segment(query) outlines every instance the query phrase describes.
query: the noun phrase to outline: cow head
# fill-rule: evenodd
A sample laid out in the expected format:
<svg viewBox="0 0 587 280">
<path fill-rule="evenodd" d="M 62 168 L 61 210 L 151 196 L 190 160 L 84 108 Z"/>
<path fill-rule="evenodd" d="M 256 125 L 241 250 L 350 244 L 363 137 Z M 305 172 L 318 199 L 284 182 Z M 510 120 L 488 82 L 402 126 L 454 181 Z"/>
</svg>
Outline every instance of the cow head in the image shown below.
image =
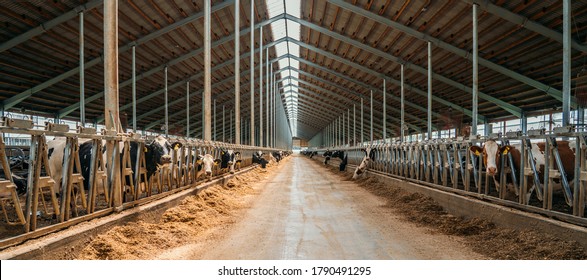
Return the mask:
<svg viewBox="0 0 587 280">
<path fill-rule="evenodd" d="M 261 168 L 266 168 L 266 164 L 269 163 L 263 157 L 263 153 L 262 151 L 258 151 L 253 154 L 253 163 L 256 163 L 261 165 Z"/>
<path fill-rule="evenodd" d="M 484 143 L 482 148 L 478 146 L 471 146 L 470 149 L 476 156 L 483 155 L 483 163 L 485 166 L 487 175 L 491 176 L 495 176 L 497 174 L 500 161 L 501 155 L 507 155 L 512 147 L 508 145 L 502 146 L 498 144 L 493 140 L 489 140 Z"/>
<path fill-rule="evenodd" d="M 197 162 L 198 166 L 198 170 L 204 172 L 206 176 L 210 178 L 212 174 L 212 172 L 213 166 L 217 166 L 221 161 L 220 159 L 214 159 L 212 155 L 208 154 L 204 154 L 206 155 L 198 155 Z"/>
<path fill-rule="evenodd" d="M 367 148 L 362 150 L 364 154 L 364 156 L 361 162 L 357 167 L 354 172 L 353 179 L 357 179 L 358 177 L 359 176 L 365 173 L 368 167 L 370 162 L 375 159 L 375 149 L 369 147 Z"/>
<path fill-rule="evenodd" d="M 240 152 L 236 152 L 233 150 L 228 150 L 226 151 L 222 150 L 221 153 L 221 168 L 223 169 L 228 168 L 230 173 L 234 174 L 235 170 L 235 166 L 239 166 L 242 160 L 238 159 L 240 156 Z"/>
<path fill-rule="evenodd" d="M 151 157 L 152 161 L 158 165 L 162 165 L 171 163 L 173 153 L 179 149 L 182 145 L 179 141 L 172 144 L 166 139 L 163 136 L 159 135 L 151 142 L 146 145 L 146 150 L 147 154 Z"/>
</svg>

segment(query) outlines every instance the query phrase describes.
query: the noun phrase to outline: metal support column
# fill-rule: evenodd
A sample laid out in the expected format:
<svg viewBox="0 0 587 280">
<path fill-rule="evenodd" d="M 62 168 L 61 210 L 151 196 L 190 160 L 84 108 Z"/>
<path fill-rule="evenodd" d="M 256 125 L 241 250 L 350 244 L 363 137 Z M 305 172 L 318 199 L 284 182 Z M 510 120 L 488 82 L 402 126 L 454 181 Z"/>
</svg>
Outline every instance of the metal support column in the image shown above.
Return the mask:
<svg viewBox="0 0 587 280">
<path fill-rule="evenodd" d="M 570 125 L 570 115 L 571 93 L 571 0 L 563 0 L 563 78 L 562 95 L 563 93 L 562 108 L 563 113 L 562 116 L 562 127 Z"/>
<path fill-rule="evenodd" d="M 211 129 L 211 120 L 212 122 L 211 113 L 211 39 L 211 1 L 205 0 L 204 3 L 204 45 L 205 49 L 204 54 L 205 77 L 204 82 L 204 111 L 205 115 L 204 124 L 203 139 L 208 141 L 212 140 Z"/>
<path fill-rule="evenodd" d="M 521 119 L 520 117 L 521 126 L 521 130 L 523 134 L 526 134 L 527 130 L 527 118 L 526 113 L 523 112 L 522 115 Z"/>
<path fill-rule="evenodd" d="M 400 105 L 400 127 L 401 133 L 400 131 L 401 137 L 401 142 L 405 142 L 405 121 L 404 114 L 405 110 L 404 103 L 405 98 L 404 95 L 404 64 L 401 64 L 401 70 L 400 77 L 401 75 L 400 81 L 400 92 L 401 96 Z"/>
<path fill-rule="evenodd" d="M 430 45 L 432 44 L 429 40 L 428 45 L 428 94 L 427 121 L 427 136 L 429 140 L 432 139 L 432 65 L 431 50 L 432 46 Z"/>
<path fill-rule="evenodd" d="M 341 116 L 341 143 L 343 147 L 345 144 L 346 135 L 345 134 L 346 131 L 345 126 L 345 116 L 344 111 Z"/>
<path fill-rule="evenodd" d="M 383 79 L 383 110 L 382 108 L 383 116 L 383 120 L 382 137 L 384 141 L 385 144 L 386 142 L 386 119 L 387 118 L 386 111 L 386 105 L 387 107 L 386 100 L 386 81 L 387 80 Z"/>
<path fill-rule="evenodd" d="M 223 104 L 222 109 L 222 142 L 226 142 L 225 135 L 225 107 Z"/>
<path fill-rule="evenodd" d="M 477 32 L 478 21 L 477 10 L 478 6 L 477 4 L 473 4 L 473 40 L 473 64 L 472 66 L 473 70 L 472 77 L 473 75 L 472 98 L 472 121 L 470 135 L 477 135 L 478 115 L 478 53 L 478 30 Z"/>
<path fill-rule="evenodd" d="M 103 5 L 104 9 L 103 17 L 104 29 L 104 80 L 105 92 L 104 96 L 105 106 L 105 120 L 106 130 L 110 133 L 120 132 L 119 106 L 118 57 L 118 0 L 105 0 Z M 120 168 L 116 168 L 119 161 L 119 156 L 118 145 L 115 145 L 114 141 L 107 141 L 107 152 L 108 180 L 110 188 L 112 192 L 112 206 L 117 207 L 122 205 L 120 172 Z"/>
<path fill-rule="evenodd" d="M 189 82 L 190 81 L 186 82 L 186 137 L 189 137 L 190 135 L 190 120 L 189 105 L 190 101 L 189 94 Z"/>
<path fill-rule="evenodd" d="M 133 46 L 132 49 L 132 106 L 133 129 L 133 132 L 136 132 L 137 128 L 136 121 L 137 116 L 136 113 L 136 83 L 136 46 Z"/>
<path fill-rule="evenodd" d="M 351 133 L 350 116 L 350 109 L 348 109 L 347 112 L 347 143 L 350 147 L 351 145 L 351 140 L 350 142 L 351 136 L 350 138 Z"/>
<path fill-rule="evenodd" d="M 356 145 L 356 113 L 356 104 L 353 104 L 353 146 Z"/>
<path fill-rule="evenodd" d="M 361 134 L 360 132 L 361 145 L 363 144 L 364 140 L 364 101 L 362 97 L 361 100 L 361 113 L 360 117 L 361 121 Z"/>
<path fill-rule="evenodd" d="M 79 65 L 80 95 L 80 118 L 81 126 L 85 126 L 85 69 L 84 65 L 85 61 L 84 56 L 84 13 L 82 10 L 79 14 Z"/>
<path fill-rule="evenodd" d="M 255 32 L 254 25 L 254 19 L 255 15 L 254 11 L 255 1 L 251 0 L 250 7 L 251 8 L 250 13 L 250 73 L 250 116 L 250 123 L 254 124 L 254 108 L 255 110 L 254 98 L 255 94 L 254 93 L 254 71 L 255 68 L 254 63 L 255 51 L 254 30 Z M 254 133 L 254 126 L 252 124 L 250 131 L 250 141 L 248 144 L 253 146 L 255 145 L 254 138 L 255 134 Z"/>
<path fill-rule="evenodd" d="M 234 12 L 235 32 L 234 42 L 235 56 L 235 108 L 234 106 L 235 116 L 234 120 L 235 124 L 235 136 L 236 137 L 232 138 L 232 109 L 231 112 L 231 140 L 234 139 L 234 144 L 240 144 L 240 94 L 240 12 Z M 240 11 L 240 0 L 235 0 L 235 4 L 234 11 Z"/>
<path fill-rule="evenodd" d="M 266 119 L 265 117 L 266 127 L 265 146 L 269 148 L 270 128 L 270 124 L 269 119 L 270 113 L 269 98 L 270 79 L 271 75 L 269 67 L 270 66 L 269 57 L 269 49 L 268 47 L 266 54 L 266 88 L 265 92 L 266 100 Z M 271 68 L 271 73 L 272 71 L 272 66 Z"/>
<path fill-rule="evenodd" d="M 371 89 L 370 94 L 370 141 L 371 143 L 369 144 L 373 145 L 373 125 L 373 92 Z"/>
<path fill-rule="evenodd" d="M 169 137 L 168 132 L 169 125 L 168 122 L 168 69 L 166 66 L 164 69 L 164 94 L 165 120 L 165 135 L 167 139 Z"/>
<path fill-rule="evenodd" d="M 214 99 L 213 104 L 213 127 L 212 140 L 216 141 L 217 140 L 216 135 L 216 99 Z"/>
<path fill-rule="evenodd" d="M 259 60 L 260 64 L 259 71 L 259 146 L 262 147 L 264 146 L 263 123 L 263 28 L 262 26 L 259 28 L 260 32 L 260 39 Z M 269 49 L 266 50 L 269 51 Z"/>
</svg>

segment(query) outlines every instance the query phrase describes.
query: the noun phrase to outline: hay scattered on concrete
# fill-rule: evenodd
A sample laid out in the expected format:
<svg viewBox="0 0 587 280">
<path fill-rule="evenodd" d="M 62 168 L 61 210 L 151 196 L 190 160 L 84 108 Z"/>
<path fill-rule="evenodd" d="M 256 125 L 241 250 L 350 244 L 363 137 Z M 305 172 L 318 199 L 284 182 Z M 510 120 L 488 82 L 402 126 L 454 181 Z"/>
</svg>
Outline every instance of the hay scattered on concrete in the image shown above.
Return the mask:
<svg viewBox="0 0 587 280">
<path fill-rule="evenodd" d="M 196 195 L 185 198 L 179 205 L 166 211 L 161 217 L 159 223 L 149 223 L 142 221 L 134 222 L 115 227 L 105 233 L 98 236 L 87 245 L 76 258 L 83 259 L 114 259 L 118 260 L 137 259 L 154 259 L 160 252 L 194 242 L 205 231 L 224 224 L 234 223 L 232 216 L 235 210 L 246 207 L 246 196 L 257 194 L 251 185 L 265 178 L 269 170 L 273 169 L 278 165 L 273 165 L 264 170 L 257 168 L 249 172 L 235 176 L 229 180 L 225 186 L 214 186 L 202 191 Z"/>
<path fill-rule="evenodd" d="M 482 219 L 467 219 L 450 215 L 437 203 L 429 197 L 418 193 L 410 193 L 399 187 L 397 182 L 383 182 L 372 176 L 368 176 L 355 180 L 361 187 L 386 200 L 386 206 L 399 213 L 406 220 L 431 229 L 436 232 L 449 235 L 461 236 L 474 251 L 493 259 L 501 259 L 538 260 L 547 259 L 552 260 L 587 259 L 587 251 L 579 243 L 562 240 L 553 235 L 529 230 L 524 231 L 502 228 Z M 327 166 L 330 171 L 340 176 L 345 180 L 351 180 L 353 174 L 341 173 L 337 167 Z"/>
</svg>

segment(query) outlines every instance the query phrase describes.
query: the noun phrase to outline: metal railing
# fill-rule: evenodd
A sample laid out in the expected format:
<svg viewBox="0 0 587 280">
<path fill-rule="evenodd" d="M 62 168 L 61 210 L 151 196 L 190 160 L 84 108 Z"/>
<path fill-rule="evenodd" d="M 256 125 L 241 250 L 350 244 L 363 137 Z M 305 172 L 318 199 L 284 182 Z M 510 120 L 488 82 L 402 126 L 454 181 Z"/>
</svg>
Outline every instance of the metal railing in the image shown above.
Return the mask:
<svg viewBox="0 0 587 280">
<path fill-rule="evenodd" d="M 421 184 L 518 208 L 572 222 L 587 227 L 586 211 L 585 206 L 587 202 L 587 133 L 575 131 L 571 128 L 559 128 L 548 135 L 544 129 L 530 131 L 525 135 L 515 131 L 506 135 L 499 134 L 471 139 L 456 138 L 414 142 L 400 142 L 369 145 L 311 148 L 307 151 L 314 151 L 321 155 L 327 150 L 333 151 L 338 150 L 345 151 L 349 164 L 359 165 L 364 156 L 363 148 L 370 147 L 375 149 L 375 159 L 368 165 L 370 170 L 389 176 Z M 519 157 L 510 152 L 499 157 L 498 170 L 496 178 L 487 174 L 482 153 L 477 154 L 471 151 L 472 146 L 482 146 L 487 140 L 492 140 L 501 146 L 508 145 L 519 151 Z M 560 153 L 563 144 L 574 153 L 573 159 L 568 154 L 564 156 Z M 537 145 L 542 147 L 544 160 L 535 158 Z M 572 168 L 567 167 L 572 160 Z M 336 165 L 337 160 L 330 160 Z"/>
<path fill-rule="evenodd" d="M 71 132 L 68 126 L 48 123 L 43 127 L 36 126 L 29 120 L 17 120 L 4 118 L 0 130 L 0 136 L 7 132 L 31 143 L 26 151 L 22 151 L 22 147 L 12 147 L 4 143 L 4 137 L 0 138 L 0 155 L 4 155 L 1 160 L 5 165 L 0 166 L 6 172 L 0 172 L 0 200 L 4 214 L 4 218 L 0 225 L 6 228 L 0 235 L 0 241 L 15 238 L 24 233 L 51 232 L 48 228 L 69 225 L 114 212 L 113 205 L 114 192 L 112 188 L 115 168 L 120 168 L 122 208 L 135 206 L 180 191 L 197 186 L 208 179 L 198 176 L 198 155 L 211 154 L 214 159 L 220 159 L 222 151 L 233 150 L 240 153 L 240 168 L 252 165 L 253 153 L 257 151 L 272 152 L 278 149 L 185 138 L 168 138 L 168 143 L 180 143 L 173 148 L 171 164 L 159 166 L 151 176 L 147 176 L 147 165 L 145 161 L 145 146 L 153 139 L 134 134 L 109 133 L 103 130 L 99 133 L 94 129 L 81 127 Z M 49 155 L 47 144 L 52 137 L 60 137 L 65 140 L 61 170 L 62 177 L 61 182 L 55 181 L 48 163 Z M 81 142 L 90 143 L 91 147 L 90 159 L 84 159 L 86 166 L 81 166 L 79 149 Z M 10 194 L 16 194 L 16 177 L 26 181 L 26 190 L 18 196 Z M 11 160 L 17 157 L 27 163 L 24 169 L 22 164 L 18 166 L 19 170 L 10 167 Z M 216 166 L 213 170 L 213 176 L 223 175 L 229 171 Z M 119 153 L 120 159 L 112 164 L 113 168 L 107 167 L 108 158 L 116 158 L 114 153 Z M 108 143 L 117 148 L 109 154 L 103 149 Z M 89 176 L 81 174 L 84 168 L 89 168 Z"/>
</svg>

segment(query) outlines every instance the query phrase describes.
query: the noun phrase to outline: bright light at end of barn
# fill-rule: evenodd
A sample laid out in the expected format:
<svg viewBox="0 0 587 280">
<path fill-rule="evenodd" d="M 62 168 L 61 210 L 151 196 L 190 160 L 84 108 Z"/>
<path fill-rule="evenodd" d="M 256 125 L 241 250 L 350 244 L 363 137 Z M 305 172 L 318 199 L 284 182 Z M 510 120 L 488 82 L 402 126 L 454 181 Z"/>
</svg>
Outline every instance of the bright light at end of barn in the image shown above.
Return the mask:
<svg viewBox="0 0 587 280">
<path fill-rule="evenodd" d="M 286 113 L 287 111 L 292 136 L 296 137 L 298 135 L 297 131 L 298 107 L 298 83 L 299 73 L 295 70 L 299 69 L 299 61 L 290 57 L 284 57 L 288 53 L 293 56 L 299 57 L 299 45 L 288 42 L 283 42 L 275 45 L 276 57 L 283 57 L 278 62 L 279 68 L 278 72 L 285 71 L 281 74 L 283 78 L 282 83 L 282 90 L 285 101 Z M 299 18 L 301 17 L 301 0 L 290 0 L 286 1 L 280 0 L 269 0 L 267 3 L 267 9 L 271 18 L 281 14 L 285 12 L 290 15 Z M 271 28 L 273 32 L 273 37 L 275 41 L 288 37 L 292 38 L 296 40 L 300 40 L 300 24 L 287 20 L 283 19 L 271 23 Z M 283 70 L 281 69 L 289 68 L 289 70 Z"/>
</svg>

